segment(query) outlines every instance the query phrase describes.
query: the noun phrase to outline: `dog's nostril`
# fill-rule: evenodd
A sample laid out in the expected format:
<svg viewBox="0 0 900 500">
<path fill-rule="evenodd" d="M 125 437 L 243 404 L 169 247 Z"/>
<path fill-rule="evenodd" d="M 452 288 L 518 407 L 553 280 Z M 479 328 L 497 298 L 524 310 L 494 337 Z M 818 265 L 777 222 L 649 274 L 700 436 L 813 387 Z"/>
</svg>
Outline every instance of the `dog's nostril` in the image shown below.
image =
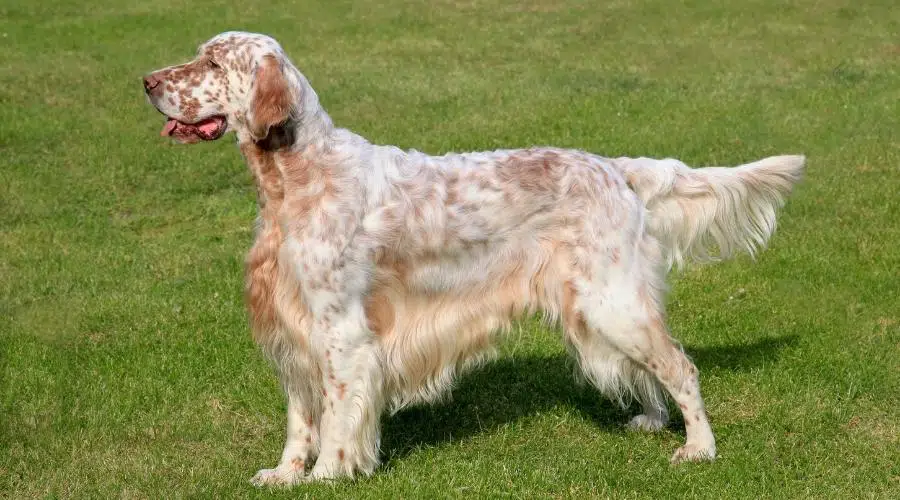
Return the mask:
<svg viewBox="0 0 900 500">
<path fill-rule="evenodd" d="M 157 86 L 158 86 L 159 82 L 160 81 L 156 79 L 151 76 L 149 77 L 144 77 L 143 80 L 144 86 L 147 91 L 151 90 Z"/>
</svg>

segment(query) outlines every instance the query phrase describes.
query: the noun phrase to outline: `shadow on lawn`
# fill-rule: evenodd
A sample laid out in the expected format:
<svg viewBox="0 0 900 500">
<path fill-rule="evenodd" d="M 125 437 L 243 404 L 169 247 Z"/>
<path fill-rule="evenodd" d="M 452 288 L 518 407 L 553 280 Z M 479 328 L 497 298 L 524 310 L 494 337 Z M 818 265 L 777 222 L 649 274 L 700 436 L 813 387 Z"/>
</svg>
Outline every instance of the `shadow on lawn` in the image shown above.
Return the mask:
<svg viewBox="0 0 900 500">
<path fill-rule="evenodd" d="M 564 407 L 581 413 L 605 431 L 618 432 L 631 414 L 639 409 L 634 404 L 627 414 L 588 385 L 580 386 L 574 382 L 572 364 L 566 355 L 558 354 L 550 357 L 528 356 L 501 359 L 462 377 L 452 395 L 445 403 L 429 406 L 419 406 L 402 411 L 384 422 L 382 447 L 385 459 L 385 467 L 390 468 L 392 461 L 410 454 L 420 447 L 427 447 L 468 438 L 479 433 L 490 432 L 520 418 L 560 407 Z M 752 343 L 696 348 L 685 346 L 685 350 L 702 371 L 744 371 L 777 359 L 779 351 L 797 342 L 796 334 L 782 337 L 763 339 Z M 684 430 L 674 411 L 670 428 Z"/>
</svg>

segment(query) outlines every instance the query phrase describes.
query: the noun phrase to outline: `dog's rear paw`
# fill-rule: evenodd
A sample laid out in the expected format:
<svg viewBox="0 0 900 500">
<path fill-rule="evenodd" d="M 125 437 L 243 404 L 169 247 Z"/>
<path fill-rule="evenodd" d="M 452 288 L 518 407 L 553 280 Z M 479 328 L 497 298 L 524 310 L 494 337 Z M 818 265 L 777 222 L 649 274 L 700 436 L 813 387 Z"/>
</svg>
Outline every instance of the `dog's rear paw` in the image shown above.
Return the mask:
<svg viewBox="0 0 900 500">
<path fill-rule="evenodd" d="M 671 458 L 670 463 L 675 464 L 686 462 L 714 461 L 716 454 L 715 446 L 706 446 L 694 444 L 686 444 L 677 449 Z"/>
<path fill-rule="evenodd" d="M 651 416 L 645 414 L 641 414 L 632 418 L 626 426 L 630 430 L 635 431 L 652 432 L 656 432 L 662 429 L 667 423 L 665 419 Z"/>
<path fill-rule="evenodd" d="M 297 470 L 293 467 L 285 467 L 279 466 L 273 469 L 262 469 L 257 472 L 250 481 L 253 485 L 258 487 L 269 486 L 279 486 L 284 487 L 293 485 L 305 481 L 305 476 L 302 470 Z"/>
</svg>

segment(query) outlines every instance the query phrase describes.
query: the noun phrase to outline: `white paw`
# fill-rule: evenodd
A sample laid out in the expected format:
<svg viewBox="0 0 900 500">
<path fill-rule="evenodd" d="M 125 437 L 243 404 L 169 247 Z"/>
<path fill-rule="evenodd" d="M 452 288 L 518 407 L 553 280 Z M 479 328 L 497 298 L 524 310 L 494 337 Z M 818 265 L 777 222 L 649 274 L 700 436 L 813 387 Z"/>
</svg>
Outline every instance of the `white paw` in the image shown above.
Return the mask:
<svg viewBox="0 0 900 500">
<path fill-rule="evenodd" d="M 273 469 L 261 469 L 250 480 L 252 484 L 258 487 L 269 486 L 290 486 L 305 481 L 305 476 L 302 470 L 296 470 L 290 466 L 279 466 Z"/>
<path fill-rule="evenodd" d="M 663 418 L 641 414 L 632 418 L 626 426 L 629 430 L 649 432 L 656 432 L 665 427 L 667 420 Z"/>
<path fill-rule="evenodd" d="M 320 482 L 336 480 L 340 475 L 332 469 L 326 467 L 322 467 L 316 466 L 310 472 L 306 480 Z"/>
<path fill-rule="evenodd" d="M 704 446 L 695 444 L 690 444 L 688 443 L 677 449 L 669 461 L 673 464 L 676 464 L 684 462 L 690 462 L 713 461 L 716 455 L 716 450 L 714 445 L 708 445 Z"/>
</svg>

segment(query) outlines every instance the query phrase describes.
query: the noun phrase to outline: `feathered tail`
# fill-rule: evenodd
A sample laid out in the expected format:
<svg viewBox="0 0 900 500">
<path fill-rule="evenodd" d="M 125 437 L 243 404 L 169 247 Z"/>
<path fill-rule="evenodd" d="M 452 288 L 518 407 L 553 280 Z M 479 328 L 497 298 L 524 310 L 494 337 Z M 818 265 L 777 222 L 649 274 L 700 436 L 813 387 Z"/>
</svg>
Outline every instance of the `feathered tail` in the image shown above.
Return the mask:
<svg viewBox="0 0 900 500">
<path fill-rule="evenodd" d="M 793 187 L 802 177 L 806 157 L 799 155 L 771 157 L 733 168 L 715 167 L 693 169 L 674 159 L 658 160 L 644 158 L 620 159 L 616 162 L 629 184 L 648 209 L 648 229 L 665 247 L 669 266 L 683 265 L 686 260 L 702 261 L 717 258 L 727 258 L 742 250 L 752 255 L 764 247 L 775 230 L 777 212 L 784 204 Z M 713 246 L 717 247 L 717 256 L 710 255 Z"/>
</svg>

